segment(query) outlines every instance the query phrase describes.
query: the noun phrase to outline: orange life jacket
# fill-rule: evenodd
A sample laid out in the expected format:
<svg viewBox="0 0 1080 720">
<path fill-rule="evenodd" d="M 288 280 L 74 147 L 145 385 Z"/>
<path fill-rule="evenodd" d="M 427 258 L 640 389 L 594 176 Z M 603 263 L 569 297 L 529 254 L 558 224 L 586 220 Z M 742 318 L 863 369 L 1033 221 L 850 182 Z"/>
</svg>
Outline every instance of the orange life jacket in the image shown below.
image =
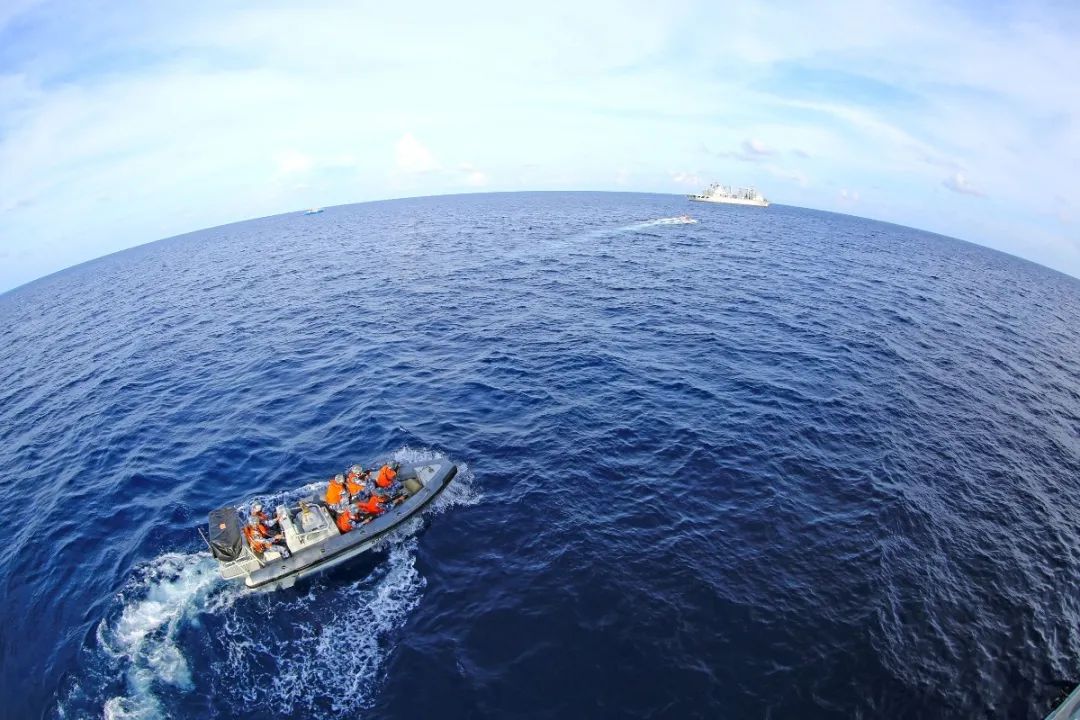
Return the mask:
<svg viewBox="0 0 1080 720">
<path fill-rule="evenodd" d="M 350 511 L 346 510 L 338 514 L 336 521 L 338 529 L 344 534 L 348 532 L 353 528 L 353 524 Z"/>
<path fill-rule="evenodd" d="M 364 512 L 374 515 L 382 514 L 383 510 L 381 503 L 385 501 L 384 497 L 374 494 L 366 501 L 357 504 L 358 509 Z"/>
<path fill-rule="evenodd" d="M 269 536 L 270 532 L 267 525 L 270 521 L 269 517 L 264 511 L 253 512 L 254 517 L 258 518 L 259 522 L 259 530 L 263 536 Z"/>
<path fill-rule="evenodd" d="M 257 535 L 257 532 L 264 535 L 268 534 L 268 530 L 264 533 L 262 527 L 257 531 L 256 528 L 250 525 L 246 525 L 243 529 L 243 532 L 248 541 L 249 545 L 254 552 L 261 553 L 272 544 L 265 541 Z"/>
<path fill-rule="evenodd" d="M 343 486 L 333 481 L 331 481 L 326 491 L 325 500 L 328 505 L 335 506 L 339 504 L 343 498 L 345 490 Z"/>
<path fill-rule="evenodd" d="M 384 465 L 379 472 L 375 483 L 382 488 L 386 488 L 390 486 L 397 474 L 389 465 Z"/>
<path fill-rule="evenodd" d="M 350 495 L 356 495 L 363 491 L 365 488 L 364 484 L 358 482 L 359 476 L 354 473 L 350 473 L 346 480 L 346 488 Z"/>
<path fill-rule="evenodd" d="M 267 526 L 260 520 L 253 528 L 250 524 L 245 526 L 245 530 L 251 530 L 252 534 L 257 532 L 261 537 L 271 537 L 271 532 Z M 254 517 L 258 518 L 258 514 Z"/>
</svg>

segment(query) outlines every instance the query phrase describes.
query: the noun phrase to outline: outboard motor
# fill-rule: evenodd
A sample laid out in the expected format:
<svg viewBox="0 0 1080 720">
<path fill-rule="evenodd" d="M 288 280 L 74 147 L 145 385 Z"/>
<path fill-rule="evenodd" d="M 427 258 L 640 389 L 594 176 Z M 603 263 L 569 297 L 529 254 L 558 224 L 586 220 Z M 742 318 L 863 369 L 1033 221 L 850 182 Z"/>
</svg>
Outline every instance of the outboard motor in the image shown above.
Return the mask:
<svg viewBox="0 0 1080 720">
<path fill-rule="evenodd" d="M 209 543 L 213 556 L 218 560 L 226 562 L 237 560 L 242 556 L 244 546 L 240 520 L 235 507 L 226 507 L 209 512 Z"/>
</svg>

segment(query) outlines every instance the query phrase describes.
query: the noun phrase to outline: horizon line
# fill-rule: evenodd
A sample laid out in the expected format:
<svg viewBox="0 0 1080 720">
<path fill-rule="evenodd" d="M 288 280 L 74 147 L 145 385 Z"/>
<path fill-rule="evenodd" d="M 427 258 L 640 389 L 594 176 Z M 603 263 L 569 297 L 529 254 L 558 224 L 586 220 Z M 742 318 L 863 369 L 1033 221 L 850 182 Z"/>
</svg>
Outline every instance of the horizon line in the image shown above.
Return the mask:
<svg viewBox="0 0 1080 720">
<path fill-rule="evenodd" d="M 0 300 L 13 293 L 45 280 L 111 257 L 161 242 L 181 238 L 185 236 L 240 224 L 301 213 L 309 208 L 301 208 L 235 220 L 217 225 L 202 227 L 139 243 L 76 263 L 37 277 L 7 289 L 0 290 Z M 371 204 L 435 198 L 492 195 L 512 195 L 536 193 L 591 193 L 672 196 L 688 196 L 683 193 L 625 190 L 536 189 L 523 190 L 494 190 L 442 193 L 381 198 L 323 206 L 310 206 L 324 210 Z M 770 201 L 770 206 L 791 208 L 855 218 L 916 231 L 968 244 L 1026 262 L 1064 276 L 1080 283 L 1080 277 L 1024 257 L 971 240 L 941 233 L 931 230 L 866 216 L 811 207 L 785 204 Z M 767 207 L 759 210 L 767 213 Z"/>
</svg>

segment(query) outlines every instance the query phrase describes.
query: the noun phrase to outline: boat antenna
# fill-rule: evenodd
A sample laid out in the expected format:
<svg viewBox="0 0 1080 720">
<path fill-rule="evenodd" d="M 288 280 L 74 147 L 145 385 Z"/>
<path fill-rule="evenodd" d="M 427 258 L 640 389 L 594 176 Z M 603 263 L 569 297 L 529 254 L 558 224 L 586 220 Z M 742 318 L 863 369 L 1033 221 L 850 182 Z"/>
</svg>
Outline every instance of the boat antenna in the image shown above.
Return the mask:
<svg viewBox="0 0 1080 720">
<path fill-rule="evenodd" d="M 197 527 L 200 537 L 203 539 L 212 555 L 213 553 L 213 547 L 203 532 L 201 527 Z"/>
</svg>

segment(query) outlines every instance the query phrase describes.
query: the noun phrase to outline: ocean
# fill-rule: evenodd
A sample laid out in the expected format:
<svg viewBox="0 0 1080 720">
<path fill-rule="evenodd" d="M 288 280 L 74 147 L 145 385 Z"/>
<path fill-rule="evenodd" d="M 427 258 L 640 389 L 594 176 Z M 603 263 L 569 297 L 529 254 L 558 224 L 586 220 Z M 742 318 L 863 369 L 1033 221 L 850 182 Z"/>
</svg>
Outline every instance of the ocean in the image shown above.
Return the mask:
<svg viewBox="0 0 1080 720">
<path fill-rule="evenodd" d="M 624 193 L 515 193 L 433 197 L 350 205 L 247 221 L 152 243 L 66 270 L 0 296 L 0 466 L 4 553 L 0 563 L 0 716 L 12 718 L 879 718 L 1042 718 L 1066 683 L 1080 681 L 1080 280 L 984 247 L 900 226 L 792 207 L 747 208 L 692 204 L 677 196 Z M 435 507 L 358 561 L 277 593 L 247 593 L 220 580 L 197 532 L 211 509 L 315 486 L 347 465 L 387 454 L 406 461 L 448 456 L 463 470 Z"/>
</svg>

